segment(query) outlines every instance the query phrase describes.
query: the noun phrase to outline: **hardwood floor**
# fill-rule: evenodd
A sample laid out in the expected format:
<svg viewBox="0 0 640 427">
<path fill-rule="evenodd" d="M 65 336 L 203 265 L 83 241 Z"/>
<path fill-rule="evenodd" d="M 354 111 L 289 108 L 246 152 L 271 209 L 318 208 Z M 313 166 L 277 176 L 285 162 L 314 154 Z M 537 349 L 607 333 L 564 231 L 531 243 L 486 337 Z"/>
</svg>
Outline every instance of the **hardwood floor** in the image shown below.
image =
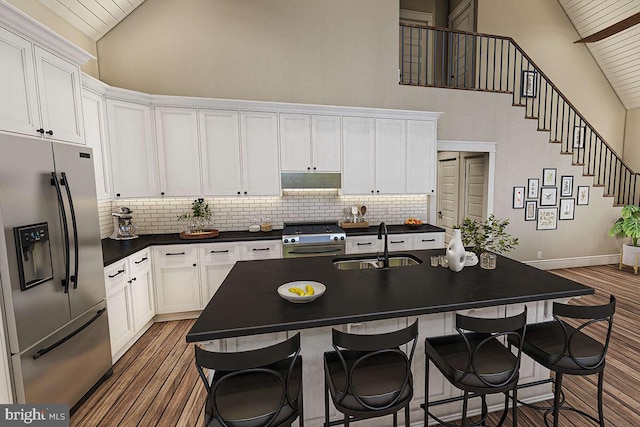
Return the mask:
<svg viewBox="0 0 640 427">
<path fill-rule="evenodd" d="M 155 323 L 143 336 L 114 366 L 114 375 L 96 390 L 71 418 L 71 426 L 203 426 L 202 410 L 206 393 L 193 364 L 193 347 L 183 339 L 194 320 Z M 606 425 L 618 427 L 640 425 L 640 323 L 640 302 L 637 296 L 640 285 L 640 278 L 628 270 L 618 271 L 616 265 L 557 270 L 554 273 L 595 288 L 597 294 L 576 300 L 576 304 L 592 305 L 607 303 L 610 293 L 617 297 L 617 308 L 605 372 L 604 395 Z M 586 377 L 565 376 L 563 386 L 568 404 L 590 410 L 596 407 L 596 376 Z M 518 426 L 537 427 L 543 425 L 542 412 L 519 407 Z M 561 415 L 560 426 L 593 426 L 592 422 L 565 410 Z M 490 422 L 495 425 L 498 415 L 490 415 Z M 366 421 L 353 424 L 366 426 Z M 506 425 L 511 425 L 510 415 Z"/>
</svg>

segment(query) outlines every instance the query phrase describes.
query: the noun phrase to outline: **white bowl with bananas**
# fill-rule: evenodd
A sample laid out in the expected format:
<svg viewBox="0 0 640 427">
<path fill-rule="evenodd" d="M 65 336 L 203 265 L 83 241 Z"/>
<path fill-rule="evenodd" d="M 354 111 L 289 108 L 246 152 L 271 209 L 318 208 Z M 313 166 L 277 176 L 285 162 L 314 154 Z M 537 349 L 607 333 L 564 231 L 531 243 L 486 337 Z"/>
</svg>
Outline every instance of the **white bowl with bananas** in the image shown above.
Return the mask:
<svg viewBox="0 0 640 427">
<path fill-rule="evenodd" d="M 277 292 L 285 300 L 295 303 L 305 303 L 310 302 L 321 296 L 325 291 L 327 287 L 323 284 L 318 282 L 305 280 L 296 281 L 285 283 L 278 287 Z"/>
</svg>

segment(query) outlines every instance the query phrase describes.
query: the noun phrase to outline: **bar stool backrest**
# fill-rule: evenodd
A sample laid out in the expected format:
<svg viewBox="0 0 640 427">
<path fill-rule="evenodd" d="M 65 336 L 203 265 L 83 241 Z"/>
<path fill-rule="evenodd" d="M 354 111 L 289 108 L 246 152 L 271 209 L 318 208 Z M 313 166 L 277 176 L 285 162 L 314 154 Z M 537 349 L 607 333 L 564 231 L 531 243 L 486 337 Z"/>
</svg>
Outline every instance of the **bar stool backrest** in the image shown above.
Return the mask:
<svg viewBox="0 0 640 427">
<path fill-rule="evenodd" d="M 613 323 L 613 316 L 615 312 L 616 304 L 616 298 L 611 294 L 609 303 L 604 305 L 594 306 L 584 306 L 570 305 L 554 302 L 553 305 L 553 316 L 562 328 L 564 336 L 564 348 L 553 363 L 554 364 L 560 361 L 567 353 L 576 365 L 585 370 L 590 370 L 598 368 L 604 363 L 609 344 Z M 575 355 L 572 346 L 575 338 L 580 333 L 584 333 L 589 326 L 602 322 L 607 323 L 607 331 L 604 339 L 600 339 L 594 338 L 595 333 L 589 335 L 595 339 L 602 345 L 603 351 L 595 364 L 591 365 L 586 365 L 580 362 Z M 574 328 L 561 318 L 574 319 L 590 319 Z"/>
<path fill-rule="evenodd" d="M 407 388 L 411 386 L 411 364 L 415 350 L 418 333 L 418 320 L 406 328 L 389 333 L 370 335 L 351 334 L 332 329 L 333 346 L 341 362 L 346 378 L 345 392 L 338 403 L 345 399 L 348 393 L 352 395 L 361 406 L 373 411 L 381 411 L 397 405 Z M 359 395 L 353 385 L 359 374 L 359 368 L 372 358 L 387 354 L 396 355 L 404 364 L 405 369 L 401 387 L 397 391 L 394 398 L 386 404 L 379 406 L 374 406 L 364 401 L 363 397 Z M 357 352 L 365 352 L 349 367 L 343 356 L 341 349 Z M 408 357 L 399 347 L 412 341 L 413 341 Z"/>
<path fill-rule="evenodd" d="M 515 316 L 503 318 L 482 318 L 466 316 L 456 313 L 456 329 L 461 336 L 467 348 L 468 355 L 466 368 L 458 380 L 461 381 L 472 372 L 480 381 L 488 387 L 498 388 L 506 385 L 513 381 L 518 374 L 519 370 L 526 326 L 527 312 L 527 307 L 525 306 L 523 312 Z M 508 375 L 503 381 L 497 382 L 490 381 L 487 376 L 481 374 L 482 371 L 478 365 L 478 360 L 488 344 L 504 336 L 505 342 L 509 337 L 513 337 L 518 344 L 516 356 L 511 367 L 506 371 Z M 474 346 L 470 343 L 469 338 L 465 331 L 475 333 L 471 335 L 477 339 L 478 335 L 486 335 L 479 343 Z"/>
<path fill-rule="evenodd" d="M 216 400 L 216 392 L 223 383 L 237 376 L 255 373 L 262 373 L 274 376 L 281 386 L 281 394 L 279 406 L 271 417 L 265 422 L 264 427 L 270 427 L 277 418 L 286 403 L 293 408 L 297 409 L 293 403 L 295 396 L 289 396 L 290 384 L 293 369 L 300 352 L 300 334 L 296 333 L 293 337 L 271 346 L 253 350 L 237 352 L 214 352 L 205 350 L 195 345 L 195 361 L 196 367 L 208 393 L 209 402 L 213 410 L 212 414 L 223 427 L 229 427 L 227 421 L 222 418 Z M 291 356 L 286 378 L 282 377 L 281 373 L 268 367 L 275 363 L 286 359 Z M 203 368 L 226 373 L 212 386 L 204 373 Z"/>
</svg>

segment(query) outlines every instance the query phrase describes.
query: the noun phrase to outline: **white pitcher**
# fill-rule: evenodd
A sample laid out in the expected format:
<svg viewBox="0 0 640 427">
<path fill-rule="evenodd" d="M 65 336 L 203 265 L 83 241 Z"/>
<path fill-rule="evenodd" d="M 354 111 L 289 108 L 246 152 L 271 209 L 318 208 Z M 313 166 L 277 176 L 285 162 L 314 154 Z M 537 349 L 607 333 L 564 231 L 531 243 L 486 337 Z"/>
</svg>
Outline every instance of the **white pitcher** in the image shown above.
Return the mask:
<svg viewBox="0 0 640 427">
<path fill-rule="evenodd" d="M 449 269 L 455 272 L 458 272 L 462 270 L 464 266 L 466 258 L 466 253 L 461 237 L 461 229 L 454 229 L 452 238 L 447 248 L 446 253 Z"/>
</svg>

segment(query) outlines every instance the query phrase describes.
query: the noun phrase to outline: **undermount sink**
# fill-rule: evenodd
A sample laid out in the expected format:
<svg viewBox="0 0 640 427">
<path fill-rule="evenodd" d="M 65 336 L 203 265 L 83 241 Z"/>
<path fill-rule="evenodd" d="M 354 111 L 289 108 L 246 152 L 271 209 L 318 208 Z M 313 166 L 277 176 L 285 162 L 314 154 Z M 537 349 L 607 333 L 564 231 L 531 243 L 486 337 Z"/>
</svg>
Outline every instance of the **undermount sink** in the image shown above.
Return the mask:
<svg viewBox="0 0 640 427">
<path fill-rule="evenodd" d="M 346 270 L 373 269 L 383 269 L 383 261 L 380 261 L 376 258 L 367 257 L 365 258 L 359 257 L 361 258 L 344 258 L 334 259 L 333 264 L 337 269 Z M 422 264 L 422 261 L 410 255 L 391 255 L 389 258 L 389 268 L 394 268 L 403 267 Z"/>
</svg>

